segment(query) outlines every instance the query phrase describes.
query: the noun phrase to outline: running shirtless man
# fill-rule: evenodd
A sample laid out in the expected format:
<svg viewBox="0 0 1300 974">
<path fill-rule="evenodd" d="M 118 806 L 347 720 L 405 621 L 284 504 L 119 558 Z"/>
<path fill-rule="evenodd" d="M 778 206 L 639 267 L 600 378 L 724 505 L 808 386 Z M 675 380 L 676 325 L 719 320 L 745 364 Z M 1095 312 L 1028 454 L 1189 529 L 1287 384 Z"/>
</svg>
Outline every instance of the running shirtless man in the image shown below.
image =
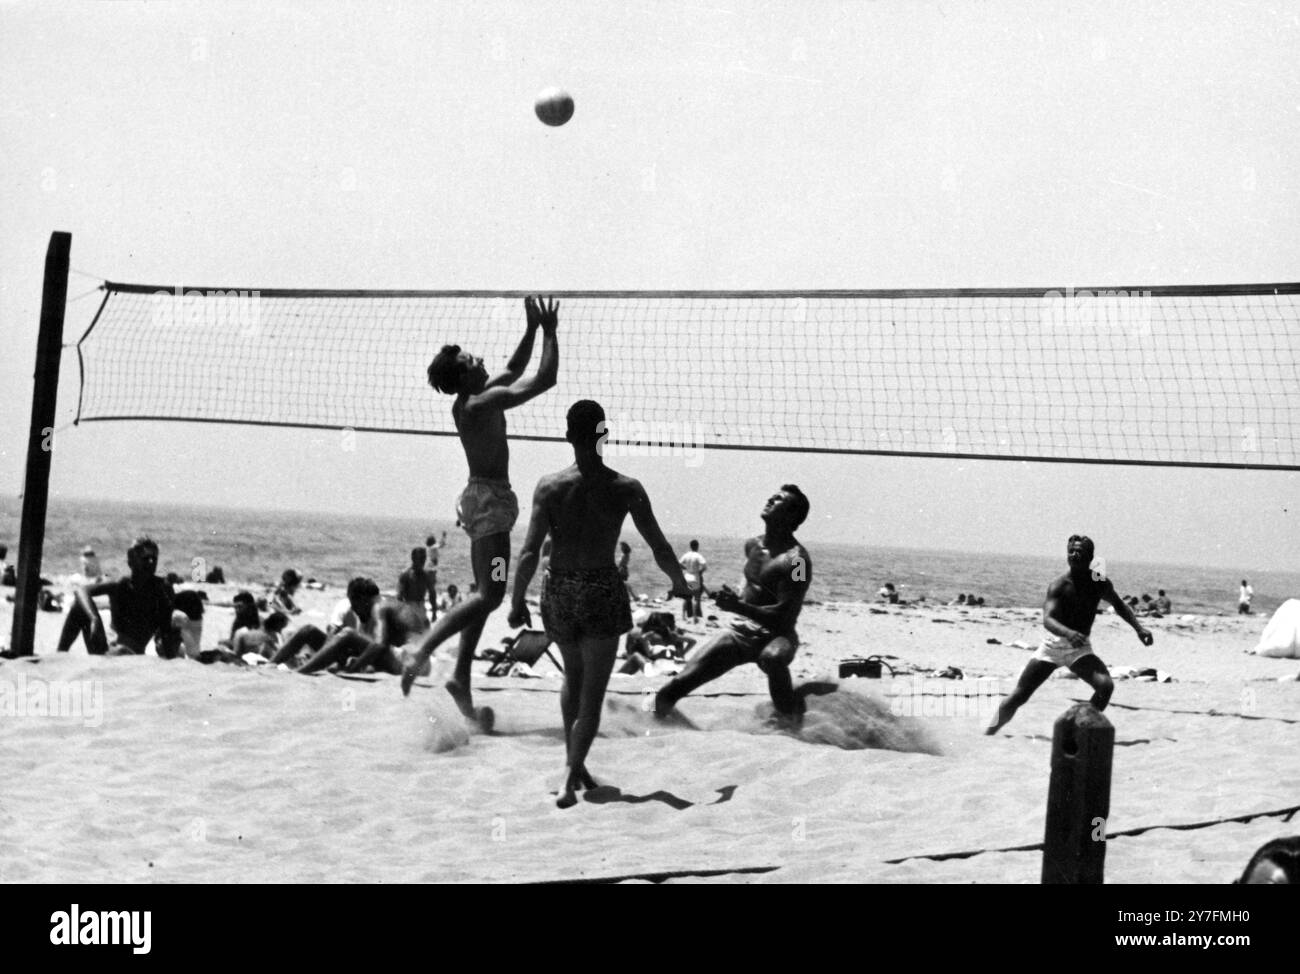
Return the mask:
<svg viewBox="0 0 1300 974">
<path fill-rule="evenodd" d="M 1107 599 L 1120 617 L 1132 627 L 1143 644 L 1149 647 L 1153 642 L 1153 635 L 1137 621 L 1130 608 L 1117 593 L 1111 579 L 1094 577 L 1091 567 L 1095 551 L 1093 542 L 1087 536 L 1073 535 L 1067 541 L 1067 559 L 1069 571 L 1052 582 L 1048 589 L 1043 609 L 1043 624 L 1049 635 L 1045 636 L 1038 650 L 1026 665 L 1014 690 L 1000 704 L 985 733 L 991 736 L 1011 720 L 1016 712 L 1059 666 L 1065 665 L 1094 688 L 1091 704 L 1099 710 L 1104 710 L 1113 691 L 1113 681 L 1105 665 L 1093 652 L 1089 637 L 1100 599 Z"/>
<path fill-rule="evenodd" d="M 526 332 L 504 371 L 490 378 L 482 360 L 454 345 L 444 346 L 428 368 L 428 381 L 438 391 L 456 396 L 452 413 L 469 466 L 469 483 L 456 503 L 459 520 L 471 539 L 471 561 L 477 588 L 465 601 L 449 610 L 431 627 L 401 678 L 402 693 L 407 695 L 419 671 L 427 666 L 434 649 L 453 634 L 460 633 L 459 652 L 453 677 L 445 685 L 463 715 L 477 722 L 483 732 L 490 732 L 494 716 L 490 708 L 474 709 L 471 692 L 471 662 L 488 616 L 499 606 L 505 595 L 510 554 L 510 533 L 518 516 L 518 503 L 509 481 L 509 456 L 505 412 L 544 393 L 555 385 L 558 367 L 558 302 L 538 297 L 525 298 Z M 541 361 L 536 375 L 521 378 L 532 354 L 535 335 L 539 326 L 544 334 Z"/>
<path fill-rule="evenodd" d="M 564 678 L 560 699 L 566 744 L 566 771 L 557 804 L 562 809 L 576 804 L 576 791 L 597 787 L 584 763 L 598 730 L 604 698 L 621 635 L 633 627 L 627 590 L 615 561 L 615 550 L 627 514 L 653 552 L 657 564 L 672 583 L 672 597 L 685 597 L 688 590 L 684 574 L 655 517 L 646 491 L 638 481 L 606 467 L 599 449 L 607 432 L 603 408 L 592 400 L 580 400 L 568 410 L 566 439 L 574 446 L 575 463 L 562 471 L 541 478 L 535 490 L 527 533 L 517 567 L 509 622 L 511 626 L 532 626 L 525 598 L 539 560 L 539 550 L 549 534 L 553 545 L 543 580 L 541 611 L 546 634 L 558 645 L 563 656 Z"/>
</svg>

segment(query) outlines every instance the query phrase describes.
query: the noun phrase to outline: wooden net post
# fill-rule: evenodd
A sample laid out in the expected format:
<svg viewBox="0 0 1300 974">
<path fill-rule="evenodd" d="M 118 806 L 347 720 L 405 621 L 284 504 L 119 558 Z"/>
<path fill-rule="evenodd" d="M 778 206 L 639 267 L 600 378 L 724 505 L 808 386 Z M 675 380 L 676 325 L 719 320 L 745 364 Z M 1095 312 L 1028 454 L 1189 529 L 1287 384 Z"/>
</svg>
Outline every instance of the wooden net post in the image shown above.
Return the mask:
<svg viewBox="0 0 1300 974">
<path fill-rule="evenodd" d="M 37 346 L 16 574 L 15 606 L 10 652 L 14 657 L 34 654 L 36 617 L 40 593 L 40 580 L 58 385 L 70 255 L 71 235 L 66 232 L 54 232 L 51 236 L 46 255 L 44 284 Z"/>
<path fill-rule="evenodd" d="M 1104 880 L 1105 836 L 1109 805 L 1114 738 L 1114 727 L 1103 714 L 1090 704 L 1078 704 L 1066 711 L 1055 723 L 1051 759 L 1051 770 L 1047 806 L 1041 882 L 1045 884 L 1101 884 Z"/>
</svg>

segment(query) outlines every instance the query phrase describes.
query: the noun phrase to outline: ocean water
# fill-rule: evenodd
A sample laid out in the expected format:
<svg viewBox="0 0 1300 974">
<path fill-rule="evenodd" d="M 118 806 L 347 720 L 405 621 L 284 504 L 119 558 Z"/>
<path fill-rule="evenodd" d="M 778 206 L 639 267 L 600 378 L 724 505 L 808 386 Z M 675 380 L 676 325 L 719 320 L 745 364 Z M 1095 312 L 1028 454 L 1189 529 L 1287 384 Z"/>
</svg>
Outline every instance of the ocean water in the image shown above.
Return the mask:
<svg viewBox="0 0 1300 974">
<path fill-rule="evenodd" d="M 289 566 L 328 584 L 343 586 L 352 575 L 369 575 L 388 591 L 409 562 L 409 551 L 431 533 L 447 532 L 449 545 L 440 558 L 439 587 L 455 582 L 464 591 L 472 579 L 467 536 L 452 523 L 399 518 L 58 499 L 50 501 L 42 572 L 49 578 L 79 572 L 81 547 L 92 545 L 109 574 L 125 573 L 125 550 L 136 535 L 147 532 L 160 544 L 160 570 L 189 578 L 197 558 L 203 568 L 221 565 L 228 580 L 258 586 L 271 583 Z M 1064 557 L 1055 558 L 818 543 L 808 545 L 813 563 L 813 582 L 809 598 L 824 601 L 870 600 L 885 581 L 893 581 L 904 598 L 947 602 L 960 593 L 978 593 L 992 606 L 1040 606 L 1049 581 L 1065 570 Z M 1300 573 L 1251 571 L 1187 565 L 1126 564 L 1111 562 L 1107 566 L 1122 594 L 1155 593 L 1166 588 L 1177 612 L 1234 613 L 1239 580 L 1248 577 L 1255 591 L 1254 611 L 1268 614 L 1287 598 L 1300 597 Z M 706 580 L 710 588 L 739 582 L 744 538 L 696 535 L 711 566 Z M 631 583 L 638 593 L 662 596 L 668 587 L 642 540 L 629 530 Z M 21 505 L 14 498 L 0 500 L 0 543 L 10 546 L 9 562 L 15 562 Z M 686 551 L 689 536 L 669 536 L 676 551 Z M 522 541 L 522 525 L 516 530 L 515 545 Z"/>
</svg>

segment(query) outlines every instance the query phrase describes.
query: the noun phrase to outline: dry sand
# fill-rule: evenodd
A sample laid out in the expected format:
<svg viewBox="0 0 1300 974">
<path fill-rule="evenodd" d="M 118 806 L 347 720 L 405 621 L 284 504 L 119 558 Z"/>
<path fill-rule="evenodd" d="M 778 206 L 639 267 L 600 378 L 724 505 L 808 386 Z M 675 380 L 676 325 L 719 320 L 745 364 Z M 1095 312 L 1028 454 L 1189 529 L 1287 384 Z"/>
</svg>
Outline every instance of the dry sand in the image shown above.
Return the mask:
<svg viewBox="0 0 1300 974">
<path fill-rule="evenodd" d="M 90 717 L 9 715 L 0 696 L 0 880 L 12 882 L 341 882 L 532 881 L 644 876 L 715 882 L 1038 882 L 1039 851 L 996 851 L 1042 842 L 1053 721 L 1088 689 L 1074 678 L 1052 679 L 997 737 L 981 735 L 987 715 L 1031 655 L 1010 642 L 1038 643 L 1037 610 L 891 607 L 825 603 L 805 609 L 796 680 L 833 678 L 841 657 L 888 653 L 905 673 L 891 680 L 849 679 L 830 695 L 811 698 L 808 720 L 798 737 L 771 727 L 763 675 L 751 666 L 734 672 L 679 705 L 692 727 L 656 725 L 642 707 L 662 678 L 615 677 L 589 767 L 604 786 L 568 811 L 553 806 L 563 764 L 556 671 L 543 657 L 533 678 L 476 678 L 478 701 L 496 709 L 496 734 L 469 737 L 437 680 L 422 680 L 405 700 L 392 676 L 350 679 L 144 657 L 106 658 L 54 653 L 60 616 L 41 613 L 35 659 L 0 662 L 0 695 L 84 681 L 103 704 Z M 1300 831 L 1300 822 L 1279 816 L 1220 821 L 1300 805 L 1300 763 L 1295 760 L 1300 704 L 1299 661 L 1249 657 L 1264 618 L 1152 619 L 1155 646 L 1146 648 L 1110 614 L 1095 626 L 1093 645 L 1108 665 L 1156 666 L 1174 682 L 1119 681 L 1108 715 L 1117 727 L 1109 833 L 1145 830 L 1107 843 L 1108 882 L 1223 883 L 1237 876 L 1252 851 L 1269 838 Z M 305 592 L 306 620 L 322 623 L 339 592 Z M 205 647 L 229 630 L 230 610 L 214 607 L 205 619 Z M 503 610 L 490 622 L 481 646 L 492 647 L 507 632 Z M 923 675 L 952 665 L 965 671 L 961 681 Z M 9 633 L 12 605 L 1 605 L 0 632 Z M 215 601 L 228 600 L 232 587 L 206 587 Z"/>
</svg>

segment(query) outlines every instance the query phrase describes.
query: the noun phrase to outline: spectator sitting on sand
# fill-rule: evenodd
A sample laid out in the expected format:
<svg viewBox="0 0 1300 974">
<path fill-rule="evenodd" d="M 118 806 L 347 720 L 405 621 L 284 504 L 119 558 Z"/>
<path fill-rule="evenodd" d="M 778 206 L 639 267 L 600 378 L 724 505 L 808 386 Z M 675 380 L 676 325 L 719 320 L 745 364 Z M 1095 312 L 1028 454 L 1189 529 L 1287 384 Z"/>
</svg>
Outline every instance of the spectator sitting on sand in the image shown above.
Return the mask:
<svg viewBox="0 0 1300 974">
<path fill-rule="evenodd" d="M 180 633 L 172 626 L 173 590 L 156 572 L 159 554 L 158 545 L 150 538 L 143 536 L 135 540 L 126 555 L 131 574 L 120 579 L 78 587 L 74 602 L 67 613 L 57 646 L 57 652 L 66 652 L 79 635 L 83 638 L 88 652 L 97 655 L 143 654 L 150 640 L 154 639 L 159 657 L 173 658 L 180 648 Z M 114 640 L 108 641 L 102 619 L 94 599 L 102 595 L 108 596 Z"/>
<path fill-rule="evenodd" d="M 963 606 L 967 604 L 967 596 L 964 594 L 959 594 L 956 599 L 947 604 L 951 606 Z"/>
<path fill-rule="evenodd" d="M 626 661 L 620 669 L 620 673 L 632 674 L 646 669 L 651 661 L 666 659 L 673 661 L 682 661 L 696 643 L 696 639 L 686 635 L 670 625 L 661 613 L 652 613 L 644 623 L 635 626 L 626 634 L 625 649 Z"/>
<path fill-rule="evenodd" d="M 269 659 L 275 656 L 281 645 L 282 635 L 289 621 L 288 615 L 281 611 L 275 610 L 268 614 L 258 628 L 241 628 L 232 641 L 232 654 L 240 659 L 247 653 L 253 653 Z"/>
<path fill-rule="evenodd" d="M 399 577 L 397 584 L 397 598 L 408 605 L 427 623 L 429 618 L 425 606 L 426 597 L 434 598 L 437 592 L 429 588 L 429 576 L 426 569 L 427 553 L 425 547 L 413 547 L 410 552 L 411 564 Z"/>
<path fill-rule="evenodd" d="M 1241 877 L 1233 882 L 1236 884 L 1295 884 L 1300 882 L 1300 836 L 1288 836 L 1271 840 L 1259 848 L 1250 859 Z"/>
<path fill-rule="evenodd" d="M 172 624 L 179 634 L 183 653 L 187 658 L 198 659 L 201 649 L 204 609 L 203 600 L 197 591 L 185 590 L 175 594 L 173 602 Z"/>
<path fill-rule="evenodd" d="M 287 616 L 300 614 L 302 610 L 296 603 L 293 598 L 302 582 L 302 576 L 295 570 L 291 568 L 285 570 L 282 574 L 280 583 L 275 589 L 270 604 L 272 609 L 283 613 Z"/>
<path fill-rule="evenodd" d="M 209 570 L 205 577 L 206 584 L 226 584 L 226 580 L 223 569 L 218 565 Z"/>
<path fill-rule="evenodd" d="M 458 588 L 454 583 L 447 586 L 445 594 L 439 598 L 438 603 L 439 610 L 444 612 L 463 602 L 464 598 L 459 592 Z"/>
<path fill-rule="evenodd" d="M 230 633 L 228 638 L 219 642 L 218 645 L 230 649 L 239 630 L 244 628 L 257 629 L 261 628 L 261 619 L 254 596 L 246 590 L 241 590 L 232 597 L 232 606 L 234 613 Z"/>
<path fill-rule="evenodd" d="M 297 672 L 308 675 L 335 664 L 341 665 L 349 672 L 359 672 L 368 668 L 401 676 L 407 663 L 414 663 L 415 649 L 405 647 L 408 640 L 424 634 L 429 627 L 410 605 L 395 599 L 382 599 L 377 585 L 370 578 L 356 577 L 348 585 L 346 611 L 334 618 L 337 627 L 320 648 Z M 429 660 L 425 659 L 415 675 L 427 675 L 430 670 Z M 274 661 L 281 662 L 282 649 Z"/>
<path fill-rule="evenodd" d="M 1157 598 L 1153 601 L 1158 612 L 1163 616 L 1169 616 L 1172 612 L 1172 605 L 1171 600 L 1167 597 L 1164 589 L 1159 589 Z"/>
<path fill-rule="evenodd" d="M 877 594 L 878 598 L 892 604 L 898 604 L 899 600 L 899 595 L 893 583 L 887 581 Z"/>
</svg>

